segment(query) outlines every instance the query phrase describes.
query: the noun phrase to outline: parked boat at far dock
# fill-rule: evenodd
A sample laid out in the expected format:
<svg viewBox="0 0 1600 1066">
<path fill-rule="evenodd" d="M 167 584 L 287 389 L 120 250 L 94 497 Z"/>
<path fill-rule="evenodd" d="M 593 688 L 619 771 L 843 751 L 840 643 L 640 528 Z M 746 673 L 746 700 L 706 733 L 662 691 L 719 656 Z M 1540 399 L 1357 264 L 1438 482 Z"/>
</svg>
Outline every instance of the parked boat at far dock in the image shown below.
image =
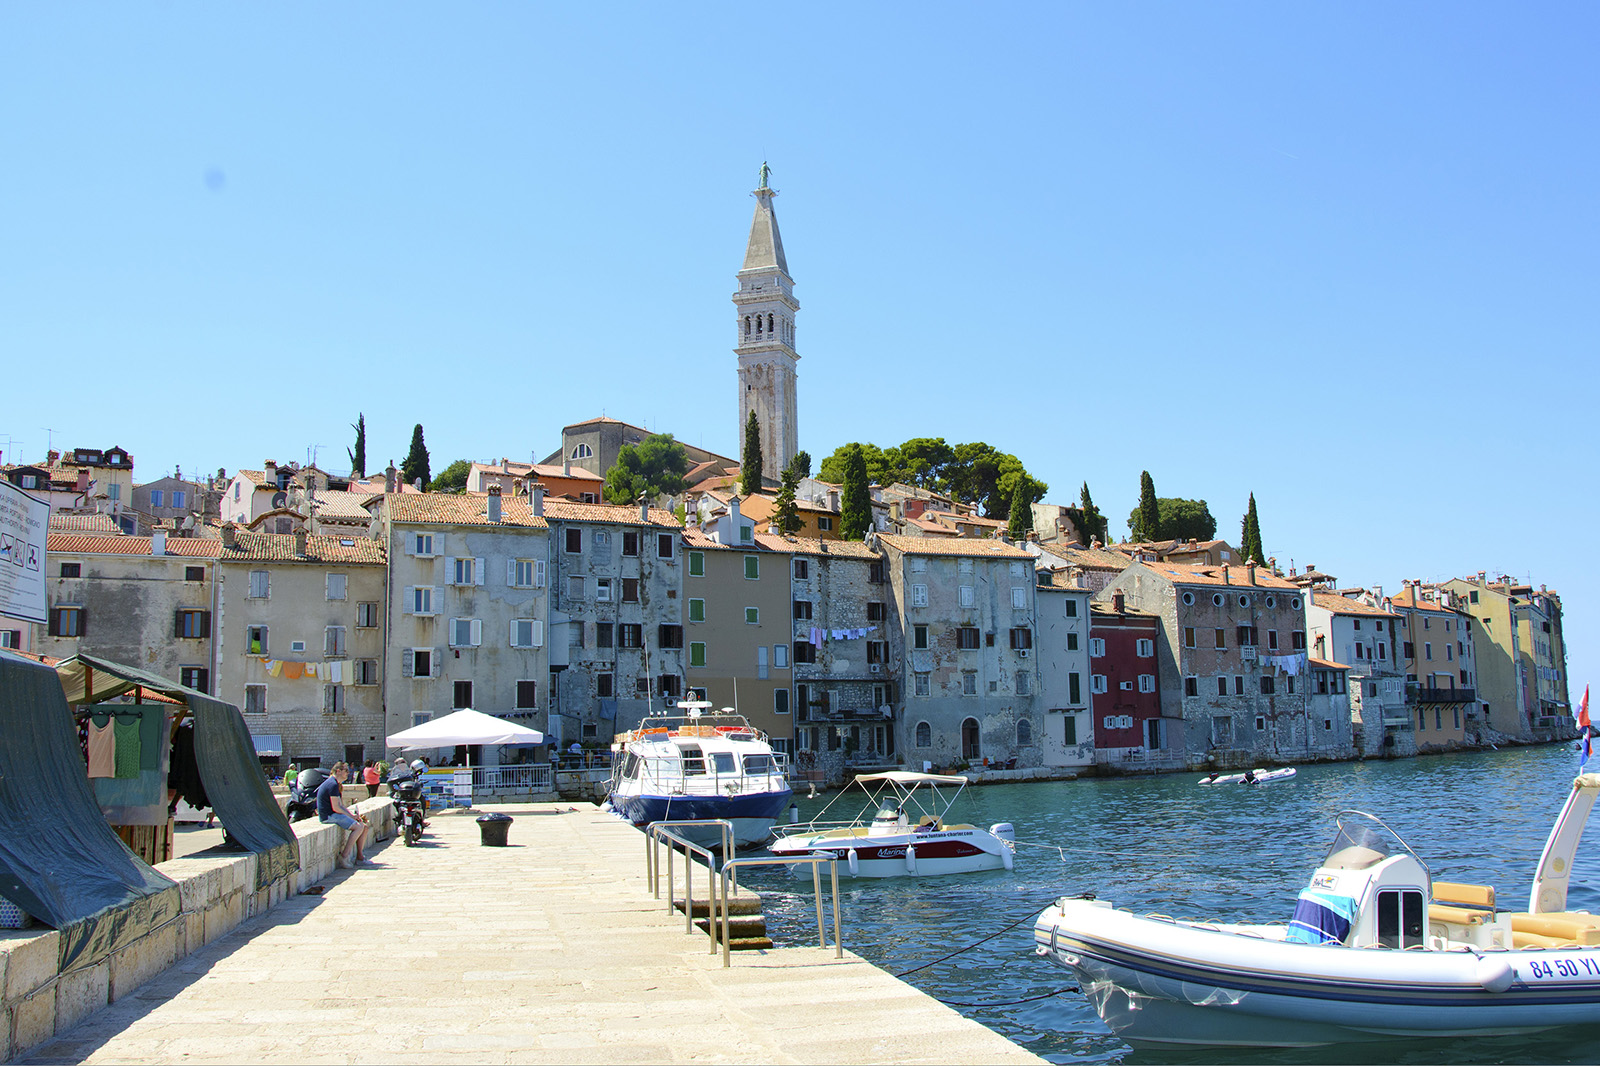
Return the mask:
<svg viewBox="0 0 1600 1066">
<path fill-rule="evenodd" d="M 1297 773 L 1294 767 L 1285 767 L 1271 770 L 1254 769 L 1237 774 L 1220 774 L 1214 773 L 1201 779 L 1197 784 L 1204 785 L 1248 784 L 1264 784 L 1294 779 Z"/>
</svg>

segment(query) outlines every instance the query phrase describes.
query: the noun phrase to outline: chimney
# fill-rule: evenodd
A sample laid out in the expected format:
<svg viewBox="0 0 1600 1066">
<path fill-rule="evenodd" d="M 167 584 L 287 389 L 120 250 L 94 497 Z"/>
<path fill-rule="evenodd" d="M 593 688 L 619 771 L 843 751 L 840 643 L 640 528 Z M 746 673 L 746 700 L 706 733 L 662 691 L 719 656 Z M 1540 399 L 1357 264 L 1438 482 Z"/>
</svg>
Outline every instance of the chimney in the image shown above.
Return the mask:
<svg viewBox="0 0 1600 1066">
<path fill-rule="evenodd" d="M 1374 586 L 1372 591 L 1374 599 L 1380 603 L 1383 601 L 1383 587 L 1381 584 Z"/>
<path fill-rule="evenodd" d="M 563 457 L 562 472 L 563 477 L 571 477 L 571 462 L 570 457 Z"/>
<path fill-rule="evenodd" d="M 649 497 L 647 493 L 641 492 L 638 497 L 637 501 L 639 505 L 640 522 L 646 524 L 650 523 L 649 509 Z"/>
<path fill-rule="evenodd" d="M 545 487 L 542 482 L 534 481 L 530 487 L 533 514 L 541 518 L 544 514 L 544 505 Z"/>
<path fill-rule="evenodd" d="M 509 460 L 507 457 L 502 457 L 501 463 L 502 473 L 510 473 Z"/>
<path fill-rule="evenodd" d="M 1221 568 L 1222 577 L 1224 584 L 1230 584 L 1230 568 L 1227 564 L 1223 564 Z"/>
<path fill-rule="evenodd" d="M 397 470 L 391 460 L 385 471 L 385 492 L 391 494 L 397 490 Z"/>
<path fill-rule="evenodd" d="M 1198 549 L 1198 542 L 1196 538 L 1190 538 L 1188 542 L 1188 549 L 1192 551 Z"/>
<path fill-rule="evenodd" d="M 1477 582 L 1481 585 L 1485 584 L 1486 575 L 1486 571 L 1477 571 Z"/>
<path fill-rule="evenodd" d="M 1247 583 L 1252 586 L 1256 584 L 1256 563 L 1253 561 L 1248 561 L 1246 565 L 1247 579 Z"/>
<path fill-rule="evenodd" d="M 302 557 L 306 556 L 308 536 L 304 528 L 300 528 L 294 534 L 295 551 L 297 555 Z"/>
<path fill-rule="evenodd" d="M 418 477 L 413 481 L 413 486 L 418 492 L 422 492 L 424 490 L 422 477 Z"/>
<path fill-rule="evenodd" d="M 902 504 L 898 501 L 891 501 L 889 508 L 890 517 L 893 522 L 897 524 L 902 521 Z"/>
<path fill-rule="evenodd" d="M 1113 591 L 1112 602 L 1113 610 L 1119 614 L 1125 614 L 1125 599 L 1124 592 L 1120 590 Z"/>
<path fill-rule="evenodd" d="M 277 476 L 277 465 L 275 461 L 271 460 L 264 461 L 264 471 L 266 479 L 270 482 L 276 482 Z"/>
<path fill-rule="evenodd" d="M 499 485 L 493 484 L 487 489 L 487 518 L 490 523 L 499 524 L 502 520 L 502 493 Z"/>
<path fill-rule="evenodd" d="M 1095 550 L 1100 550 L 1103 546 L 1101 540 L 1097 538 L 1091 538 L 1089 547 Z"/>
<path fill-rule="evenodd" d="M 233 549 L 237 547 L 236 535 L 237 531 L 236 523 L 228 522 L 222 525 L 221 530 L 221 538 L 224 549 Z"/>
<path fill-rule="evenodd" d="M 1029 530 L 1026 536 L 1027 542 L 1035 544 L 1039 543 L 1038 531 Z"/>
<path fill-rule="evenodd" d="M 47 457 L 46 466 L 52 466 L 56 465 L 60 458 L 60 451 L 51 449 L 47 453 Z"/>
<path fill-rule="evenodd" d="M 735 542 L 737 541 L 738 533 L 741 524 L 740 501 L 739 497 L 735 494 L 729 498 L 728 508 L 732 526 L 734 533 Z"/>
<path fill-rule="evenodd" d="M 827 495 L 829 510 L 835 512 L 840 512 L 841 508 L 840 503 L 840 493 L 838 489 L 830 489 Z"/>
<path fill-rule="evenodd" d="M 165 530 L 152 530 L 151 539 L 151 552 L 152 556 L 164 556 L 166 553 L 166 543 L 167 535 Z"/>
</svg>

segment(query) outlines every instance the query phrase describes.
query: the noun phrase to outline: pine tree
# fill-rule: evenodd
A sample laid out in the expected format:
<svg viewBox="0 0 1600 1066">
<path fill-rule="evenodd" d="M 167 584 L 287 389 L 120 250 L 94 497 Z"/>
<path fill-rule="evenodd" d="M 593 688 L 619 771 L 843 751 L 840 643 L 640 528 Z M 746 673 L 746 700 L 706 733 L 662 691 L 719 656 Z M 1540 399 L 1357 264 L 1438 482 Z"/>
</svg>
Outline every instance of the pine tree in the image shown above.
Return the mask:
<svg viewBox="0 0 1600 1066">
<path fill-rule="evenodd" d="M 862 540 L 872 525 L 872 512 L 865 455 L 859 445 L 851 445 L 845 463 L 841 509 L 841 536 L 847 540 Z"/>
<path fill-rule="evenodd" d="M 1249 498 L 1248 508 L 1242 522 L 1242 533 L 1240 550 L 1247 561 L 1253 561 L 1260 565 L 1265 563 L 1256 503 L 1252 492 Z"/>
<path fill-rule="evenodd" d="M 760 425 L 756 412 L 752 409 L 746 424 L 744 445 L 741 464 L 741 492 L 746 496 L 761 492 L 763 480 L 763 464 L 760 437 Z"/>
<path fill-rule="evenodd" d="M 414 428 L 409 452 L 401 467 L 402 478 L 406 484 L 413 484 L 420 478 L 424 492 L 431 483 L 428 451 L 424 442 L 424 433 L 422 424 L 417 424 Z"/>
<path fill-rule="evenodd" d="M 1152 478 L 1148 470 L 1141 473 L 1141 487 L 1136 526 L 1131 530 L 1134 541 L 1139 542 L 1153 541 L 1158 538 L 1160 530 L 1160 513 Z"/>
<path fill-rule="evenodd" d="M 811 476 L 812 468 L 812 460 L 808 452 L 803 450 L 796 453 L 790 464 L 797 470 L 799 478 L 803 479 Z"/>
<path fill-rule="evenodd" d="M 364 412 L 358 416 L 358 422 L 350 427 L 356 430 L 354 449 L 347 449 L 350 458 L 352 469 L 352 478 L 359 479 L 364 478 L 366 473 L 366 433 L 364 419 Z"/>
<path fill-rule="evenodd" d="M 775 523 L 782 534 L 791 535 L 799 531 L 803 524 L 798 511 L 796 497 L 800 474 L 796 466 L 792 463 L 783 471 L 780 481 L 780 487 L 775 500 Z"/>
<path fill-rule="evenodd" d="M 1026 533 L 1033 528 L 1031 505 L 1031 494 L 1029 490 L 1028 479 L 1018 477 L 1010 504 L 1010 512 L 1007 529 L 1008 535 L 1013 541 L 1019 541 L 1025 538 Z"/>
</svg>

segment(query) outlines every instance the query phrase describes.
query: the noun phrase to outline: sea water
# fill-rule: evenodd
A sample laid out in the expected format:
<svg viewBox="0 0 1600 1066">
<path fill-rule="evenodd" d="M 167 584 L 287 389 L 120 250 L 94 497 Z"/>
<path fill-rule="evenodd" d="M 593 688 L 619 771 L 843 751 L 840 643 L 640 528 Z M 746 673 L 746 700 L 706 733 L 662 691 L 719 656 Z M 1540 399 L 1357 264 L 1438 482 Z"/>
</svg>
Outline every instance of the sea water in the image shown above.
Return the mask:
<svg viewBox="0 0 1600 1066">
<path fill-rule="evenodd" d="M 1333 840 L 1335 815 L 1348 808 L 1375 814 L 1397 831 L 1441 880 L 1494 885 L 1502 907 L 1526 908 L 1534 866 L 1578 765 L 1570 745 L 1302 767 L 1293 781 L 1262 786 L 1198 786 L 1199 773 L 968 787 L 952 818 L 982 826 L 1011 821 L 1019 844 L 1015 871 L 918 879 L 841 880 L 843 939 L 851 950 L 1047 1059 L 1058 1062 L 1173 1063 L 1600 1062 L 1600 1033 L 1345 1045 L 1324 1049 L 1246 1050 L 1133 1049 L 1110 1033 L 1081 995 L 1060 989 L 1077 984 L 1071 971 L 1033 953 L 1032 919 L 1058 896 L 1090 893 L 1136 912 L 1231 921 L 1287 921 L 1297 896 Z M 763 893 L 772 936 L 782 946 L 816 943 L 810 880 L 753 871 L 742 878 Z M 1577 855 L 1569 907 L 1600 912 L 1600 834 L 1591 830 Z M 830 795 L 800 802 L 802 820 L 816 816 Z M 827 815 L 851 817 L 860 805 L 846 795 Z"/>
</svg>

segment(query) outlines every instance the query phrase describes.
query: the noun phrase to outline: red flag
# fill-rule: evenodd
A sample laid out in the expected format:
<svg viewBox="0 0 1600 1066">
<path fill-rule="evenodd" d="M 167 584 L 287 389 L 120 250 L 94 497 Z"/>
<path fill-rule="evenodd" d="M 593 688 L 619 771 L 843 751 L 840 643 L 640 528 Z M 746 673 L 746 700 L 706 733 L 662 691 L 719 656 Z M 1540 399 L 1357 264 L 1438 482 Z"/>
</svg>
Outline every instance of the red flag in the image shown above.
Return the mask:
<svg viewBox="0 0 1600 1066">
<path fill-rule="evenodd" d="M 1577 717 L 1577 723 L 1580 728 L 1587 729 L 1590 727 L 1591 723 L 1589 712 L 1589 689 L 1587 685 L 1579 707 Z"/>
</svg>

